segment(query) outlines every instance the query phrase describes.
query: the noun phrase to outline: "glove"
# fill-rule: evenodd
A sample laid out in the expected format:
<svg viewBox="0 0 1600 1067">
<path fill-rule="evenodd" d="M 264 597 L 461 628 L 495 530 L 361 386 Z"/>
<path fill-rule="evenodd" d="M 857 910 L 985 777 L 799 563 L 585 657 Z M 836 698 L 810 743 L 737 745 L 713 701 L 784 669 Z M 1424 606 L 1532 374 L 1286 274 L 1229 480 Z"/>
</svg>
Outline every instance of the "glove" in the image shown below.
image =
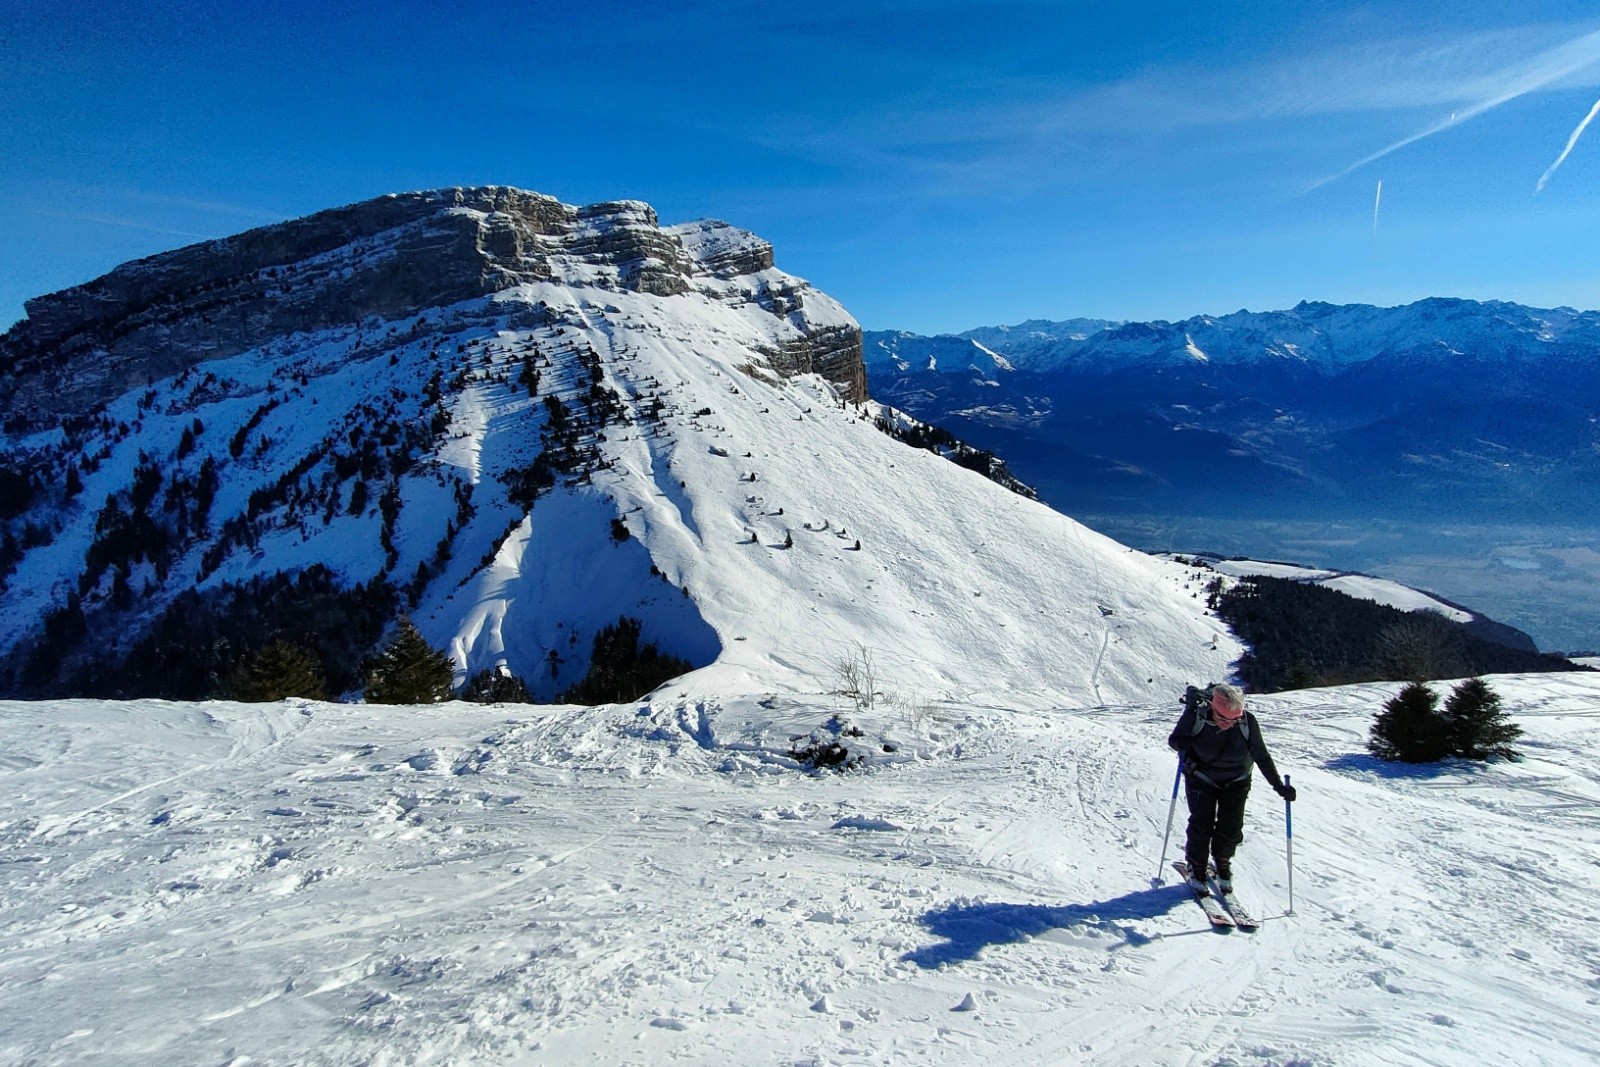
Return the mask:
<svg viewBox="0 0 1600 1067">
<path fill-rule="evenodd" d="M 1292 785 L 1280 785 L 1276 787 L 1277 794 L 1287 802 L 1294 803 L 1297 797 L 1297 790 Z"/>
</svg>

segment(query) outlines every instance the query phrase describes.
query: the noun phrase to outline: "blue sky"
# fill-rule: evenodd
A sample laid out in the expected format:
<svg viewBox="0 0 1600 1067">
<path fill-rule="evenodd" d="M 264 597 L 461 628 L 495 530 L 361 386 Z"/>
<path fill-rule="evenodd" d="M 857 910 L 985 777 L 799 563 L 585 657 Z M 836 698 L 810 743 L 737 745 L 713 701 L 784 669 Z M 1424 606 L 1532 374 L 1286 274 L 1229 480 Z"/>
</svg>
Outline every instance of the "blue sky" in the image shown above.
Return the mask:
<svg viewBox="0 0 1600 1067">
<path fill-rule="evenodd" d="M 630 196 L 652 202 L 665 222 L 718 216 L 773 241 L 779 265 L 837 296 L 867 327 L 939 332 L 1041 317 L 1163 318 L 1289 306 L 1302 299 L 1393 304 L 1438 294 L 1600 308 L 1600 129 L 1586 131 L 1540 192 L 1535 188 L 1600 97 L 1600 10 L 1591 2 L 1413 4 L 1396 2 L 1077 3 L 823 2 L 372 3 L 0 2 L 0 327 L 20 317 L 24 298 L 85 281 L 129 259 L 391 191 L 478 183 L 518 184 L 577 204 Z"/>
</svg>

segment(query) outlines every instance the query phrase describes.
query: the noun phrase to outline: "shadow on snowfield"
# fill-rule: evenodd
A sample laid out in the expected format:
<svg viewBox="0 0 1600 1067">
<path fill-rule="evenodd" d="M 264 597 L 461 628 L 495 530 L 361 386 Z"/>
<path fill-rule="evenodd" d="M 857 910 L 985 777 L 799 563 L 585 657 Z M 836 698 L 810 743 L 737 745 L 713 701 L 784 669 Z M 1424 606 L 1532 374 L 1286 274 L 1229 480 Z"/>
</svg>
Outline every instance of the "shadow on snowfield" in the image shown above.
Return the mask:
<svg viewBox="0 0 1600 1067">
<path fill-rule="evenodd" d="M 1455 777 L 1479 773 L 1488 765 L 1450 757 L 1429 763 L 1410 763 L 1384 760 L 1369 754 L 1349 753 L 1325 760 L 1321 765 L 1323 769 L 1339 772 L 1361 772 L 1388 779 L 1429 779 L 1448 776 Z"/>
<path fill-rule="evenodd" d="M 1127 923 L 1161 917 L 1189 900 L 1187 892 L 1178 886 L 1164 886 L 1133 892 L 1110 900 L 1082 905 L 1053 906 L 997 903 L 957 904 L 930 911 L 920 919 L 922 925 L 945 941 L 906 953 L 902 959 L 927 969 L 974 960 L 985 948 L 1021 942 L 1054 930 L 1085 926 L 1121 937 L 1122 942 L 1110 944 L 1145 945 L 1156 939 Z"/>
</svg>

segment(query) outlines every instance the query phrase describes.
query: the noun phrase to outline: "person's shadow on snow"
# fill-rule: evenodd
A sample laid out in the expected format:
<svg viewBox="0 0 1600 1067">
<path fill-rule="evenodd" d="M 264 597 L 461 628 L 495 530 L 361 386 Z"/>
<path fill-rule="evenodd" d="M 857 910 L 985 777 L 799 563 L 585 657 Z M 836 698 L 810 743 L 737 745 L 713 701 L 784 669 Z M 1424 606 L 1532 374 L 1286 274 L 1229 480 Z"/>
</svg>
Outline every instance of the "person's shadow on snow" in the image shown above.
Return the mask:
<svg viewBox="0 0 1600 1067">
<path fill-rule="evenodd" d="M 927 912 L 919 922 L 945 941 L 909 952 L 901 958 L 926 969 L 974 960 L 985 948 L 1024 941 L 1050 931 L 1082 925 L 1122 937 L 1122 944 L 1138 946 L 1155 940 L 1130 924 L 1136 921 L 1153 919 L 1166 914 L 1188 901 L 1188 893 L 1181 886 L 1169 885 L 1136 891 L 1107 901 L 1081 905 L 1054 906 L 998 903 L 955 904 Z"/>
</svg>

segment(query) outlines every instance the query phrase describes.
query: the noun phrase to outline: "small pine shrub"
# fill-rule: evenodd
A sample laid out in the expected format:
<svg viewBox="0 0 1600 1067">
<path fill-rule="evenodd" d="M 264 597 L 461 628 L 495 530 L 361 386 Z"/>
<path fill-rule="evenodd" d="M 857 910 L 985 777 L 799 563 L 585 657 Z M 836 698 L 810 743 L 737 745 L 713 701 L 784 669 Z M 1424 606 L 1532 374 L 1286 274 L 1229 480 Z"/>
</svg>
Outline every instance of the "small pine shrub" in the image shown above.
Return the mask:
<svg viewBox="0 0 1600 1067">
<path fill-rule="evenodd" d="M 1452 753 L 1466 759 L 1485 760 L 1493 758 L 1518 759 L 1518 753 L 1511 747 L 1513 742 L 1522 735 L 1523 730 L 1505 717 L 1500 696 L 1481 678 L 1463 680 L 1451 693 L 1443 707 Z"/>
<path fill-rule="evenodd" d="M 1369 752 L 1382 759 L 1412 763 L 1434 762 L 1451 754 L 1449 725 L 1439 709 L 1437 696 L 1427 684 L 1414 682 L 1407 685 L 1388 701 L 1373 722 L 1368 743 Z"/>
<path fill-rule="evenodd" d="M 449 658 L 428 644 L 408 618 L 401 617 L 395 636 L 370 666 L 365 693 L 366 702 L 373 704 L 423 704 L 440 702 L 452 696 L 453 665 Z"/>
<path fill-rule="evenodd" d="M 325 678 L 321 666 L 311 652 L 280 638 L 269 643 L 247 659 L 229 678 L 223 686 L 222 694 L 225 698 L 243 702 L 268 702 L 291 698 L 326 700 Z"/>
</svg>

